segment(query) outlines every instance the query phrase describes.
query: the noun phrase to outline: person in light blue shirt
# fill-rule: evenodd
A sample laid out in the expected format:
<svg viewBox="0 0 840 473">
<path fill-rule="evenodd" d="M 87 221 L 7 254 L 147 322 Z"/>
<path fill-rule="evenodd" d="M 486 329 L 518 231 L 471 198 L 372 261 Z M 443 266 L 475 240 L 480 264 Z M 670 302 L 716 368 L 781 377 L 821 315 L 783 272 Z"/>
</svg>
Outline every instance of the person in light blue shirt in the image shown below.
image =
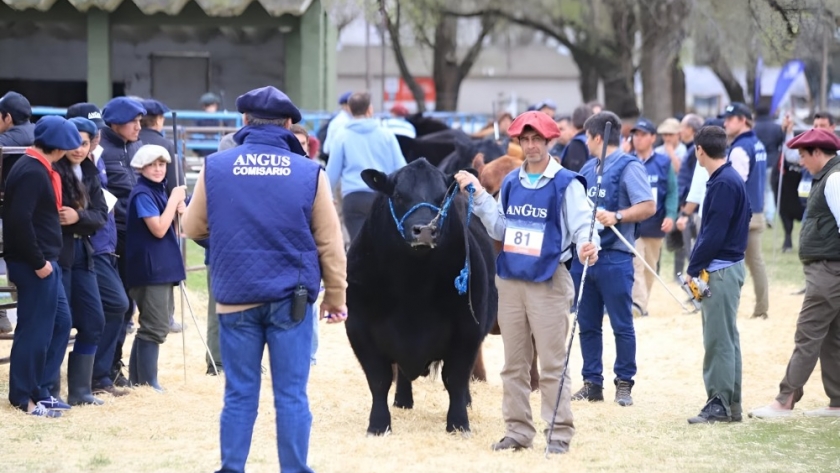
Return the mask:
<svg viewBox="0 0 840 473">
<path fill-rule="evenodd" d="M 416 138 L 416 127 L 405 118 L 411 114 L 404 105 L 398 104 L 392 107 L 390 111 L 392 117 L 386 118 L 382 120 L 382 126 L 396 135 L 403 136 L 410 138 Z"/>
<path fill-rule="evenodd" d="M 406 161 L 401 151 L 398 141 L 393 133 L 382 128 L 377 119 L 373 118 L 370 93 L 363 92 L 352 94 L 348 101 L 353 118 L 333 143 L 326 169 L 331 189 L 335 189 L 340 183 L 342 198 L 342 211 L 345 225 L 352 241 L 360 230 L 372 206 L 376 193 L 368 187 L 361 178 L 361 172 L 366 169 L 374 169 L 389 174 L 406 165 Z"/>
<path fill-rule="evenodd" d="M 348 101 L 352 93 L 350 92 L 346 92 L 340 96 L 338 104 L 339 102 L 340 109 L 336 115 L 332 118 L 327 126 L 327 133 L 323 145 L 323 154 L 328 155 L 331 153 L 332 148 L 332 144 L 336 136 L 338 136 L 350 120 L 352 116 L 349 110 Z"/>
</svg>

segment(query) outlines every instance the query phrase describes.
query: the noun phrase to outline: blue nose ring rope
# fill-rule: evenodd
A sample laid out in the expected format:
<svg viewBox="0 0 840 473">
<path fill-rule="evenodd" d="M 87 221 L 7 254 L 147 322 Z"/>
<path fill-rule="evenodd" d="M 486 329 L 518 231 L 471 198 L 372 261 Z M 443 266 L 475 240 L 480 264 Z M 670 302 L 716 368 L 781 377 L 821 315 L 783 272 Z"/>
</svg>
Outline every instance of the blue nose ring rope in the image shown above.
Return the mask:
<svg viewBox="0 0 840 473">
<path fill-rule="evenodd" d="M 398 232 L 405 238 L 404 222 L 412 213 L 422 208 L 428 208 L 438 213 L 427 225 L 435 230 L 439 225 L 442 226 L 452 204 L 459 190 L 457 183 L 453 183 L 451 191 L 448 191 L 441 207 L 425 202 L 419 203 L 410 208 L 401 218 L 397 217 L 392 199 L 389 198 L 389 207 Z M 475 189 L 473 185 L 469 184 L 466 188 L 468 195 L 468 203 L 465 227 L 466 260 L 463 268 L 455 279 L 454 284 L 460 295 L 466 294 L 469 287 L 470 264 L 469 243 L 469 227 L 473 210 Z"/>
</svg>

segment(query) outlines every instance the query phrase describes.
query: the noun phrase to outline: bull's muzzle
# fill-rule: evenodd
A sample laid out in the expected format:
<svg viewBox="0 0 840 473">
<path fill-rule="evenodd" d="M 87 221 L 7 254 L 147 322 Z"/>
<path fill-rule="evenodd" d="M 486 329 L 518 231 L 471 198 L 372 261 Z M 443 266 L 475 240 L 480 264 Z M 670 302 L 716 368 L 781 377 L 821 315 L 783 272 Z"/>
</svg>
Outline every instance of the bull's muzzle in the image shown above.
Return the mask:
<svg viewBox="0 0 840 473">
<path fill-rule="evenodd" d="M 434 247 L 436 242 L 437 230 L 436 226 L 430 225 L 414 225 L 412 228 L 412 240 L 411 242 L 412 246 L 423 246 Z"/>
</svg>

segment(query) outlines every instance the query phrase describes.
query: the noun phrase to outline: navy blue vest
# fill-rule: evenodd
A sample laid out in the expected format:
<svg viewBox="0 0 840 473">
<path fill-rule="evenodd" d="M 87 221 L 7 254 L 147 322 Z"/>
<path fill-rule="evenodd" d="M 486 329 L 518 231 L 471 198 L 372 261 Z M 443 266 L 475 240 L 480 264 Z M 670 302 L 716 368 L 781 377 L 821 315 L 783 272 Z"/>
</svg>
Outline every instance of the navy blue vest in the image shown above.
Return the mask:
<svg viewBox="0 0 840 473">
<path fill-rule="evenodd" d="M 639 160 L 634 156 L 624 153 L 619 150 L 606 158 L 607 165 L 603 173 L 600 196 L 596 197 L 595 193 L 597 185 L 596 167 L 599 162 L 599 159 L 591 159 L 585 164 L 580 173 L 588 184 L 587 193 L 590 200 L 600 208 L 614 212 L 619 210 L 619 197 L 621 177 L 624 170 L 629 163 Z M 609 228 L 604 228 L 599 233 L 601 241 L 601 248 L 605 250 L 617 250 L 632 253 Z M 637 225 L 633 223 L 619 223 L 614 227 L 633 245 L 636 235 Z"/>
<path fill-rule="evenodd" d="M 223 304 L 249 304 L 275 302 L 291 297 L 299 283 L 307 287 L 309 303 L 314 303 L 319 293 L 321 273 L 317 247 L 311 231 L 311 215 L 321 169 L 318 163 L 290 151 L 286 139 L 297 140 L 291 132 L 276 126 L 246 126 L 238 132 L 236 138 L 243 145 L 211 155 L 205 162 L 205 176 L 209 231 L 209 256 L 212 290 L 217 301 Z"/>
<path fill-rule="evenodd" d="M 656 213 L 651 217 L 639 223 L 639 235 L 643 237 L 652 238 L 665 238 L 665 233 L 661 231 L 661 226 L 666 216 L 665 201 L 667 197 L 668 187 L 668 177 L 671 166 L 670 158 L 662 154 L 653 152 L 655 153 L 647 160 L 643 162 L 646 169 L 651 187 L 654 200 L 656 204 Z"/>
<path fill-rule="evenodd" d="M 572 140 L 576 140 L 580 142 L 588 149 L 587 144 L 587 139 L 585 133 L 579 133 L 574 136 Z M 566 155 L 568 151 L 568 144 L 563 150 L 559 157 L 561 164 L 564 162 Z"/>
<path fill-rule="evenodd" d="M 764 209 L 764 196 L 766 181 L 766 167 L 767 155 L 764 146 L 752 130 L 750 130 L 740 135 L 735 139 L 730 147 L 729 153 L 736 148 L 740 147 L 749 155 L 749 174 L 745 184 L 751 208 L 753 213 L 762 213 Z"/>
<path fill-rule="evenodd" d="M 185 271 L 174 225 L 170 226 L 163 238 L 157 238 L 150 231 L 145 221 L 137 215 L 136 197 L 141 194 L 148 195 L 155 203 L 161 214 L 165 210 L 168 198 L 165 189 L 165 180 L 159 183 L 155 183 L 140 175 L 129 197 L 126 224 L 126 248 L 125 252 L 126 286 L 133 287 L 178 283 L 186 278 Z"/>
<path fill-rule="evenodd" d="M 497 257 L 497 272 L 502 279 L 516 279 L 534 282 L 541 282 L 549 280 L 556 270 L 563 252 L 570 245 L 563 243 L 560 216 L 560 211 L 566 189 L 574 179 L 578 179 L 586 187 L 585 180 L 575 173 L 564 169 L 558 171 L 551 183 L 538 189 L 527 189 L 519 181 L 519 168 L 506 175 L 501 188 L 504 212 L 506 216 L 506 228 L 502 250 Z"/>
</svg>

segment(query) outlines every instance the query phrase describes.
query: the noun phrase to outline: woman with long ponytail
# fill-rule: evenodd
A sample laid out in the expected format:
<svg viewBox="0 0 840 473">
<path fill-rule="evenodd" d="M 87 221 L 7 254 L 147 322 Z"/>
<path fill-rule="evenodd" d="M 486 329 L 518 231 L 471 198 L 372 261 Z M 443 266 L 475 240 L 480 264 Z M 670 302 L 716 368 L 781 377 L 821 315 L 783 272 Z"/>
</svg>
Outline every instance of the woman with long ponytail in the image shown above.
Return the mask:
<svg viewBox="0 0 840 473">
<path fill-rule="evenodd" d="M 90 237 L 106 224 L 108 211 L 96 166 L 88 157 L 92 139 L 97 135 L 97 128 L 93 121 L 80 117 L 69 119 L 77 128 L 82 138 L 82 146 L 69 152 L 52 166 L 61 177 L 63 205 L 59 213 L 63 236 L 63 245 L 59 260 L 63 276 L 63 282 L 71 311 L 73 326 L 77 331 L 74 347 L 68 358 L 68 404 L 73 405 L 91 404 L 98 405 L 104 403 L 92 395 L 91 386 L 95 354 L 105 325 L 105 320 L 97 280 Z"/>
</svg>

